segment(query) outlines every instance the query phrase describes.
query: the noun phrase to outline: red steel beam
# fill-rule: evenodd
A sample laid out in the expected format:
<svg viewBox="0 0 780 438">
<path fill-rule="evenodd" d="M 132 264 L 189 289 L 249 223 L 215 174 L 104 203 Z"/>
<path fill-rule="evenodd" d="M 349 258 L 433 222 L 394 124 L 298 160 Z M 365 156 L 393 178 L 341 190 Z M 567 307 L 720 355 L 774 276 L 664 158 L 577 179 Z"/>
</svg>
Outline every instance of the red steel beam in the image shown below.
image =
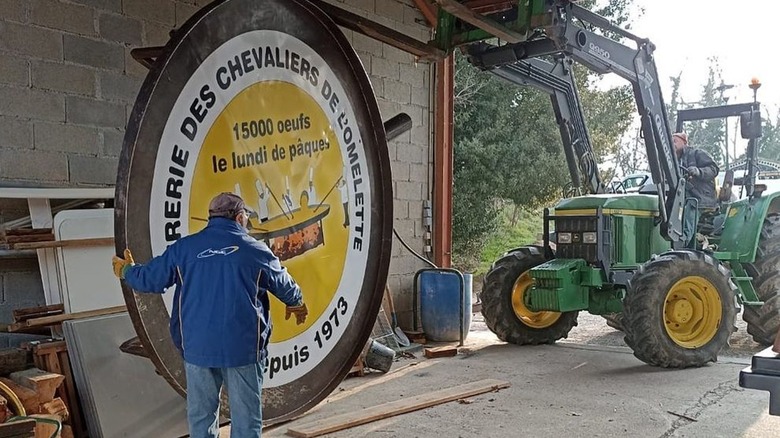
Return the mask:
<svg viewBox="0 0 780 438">
<path fill-rule="evenodd" d="M 434 263 L 440 267 L 451 267 L 452 247 L 452 198 L 453 176 L 453 119 L 454 111 L 453 107 L 454 91 L 454 57 L 451 55 L 436 63 L 436 84 L 435 113 L 434 178 L 433 211 L 433 247 Z"/>
<path fill-rule="evenodd" d="M 452 198 L 453 176 L 453 141 L 454 59 L 452 54 L 436 62 L 436 83 L 434 121 L 435 144 L 434 149 L 433 208 L 433 253 L 434 263 L 440 267 L 451 267 L 452 247 Z M 437 8 L 428 0 L 414 0 L 431 27 L 435 27 L 437 20 Z"/>
</svg>

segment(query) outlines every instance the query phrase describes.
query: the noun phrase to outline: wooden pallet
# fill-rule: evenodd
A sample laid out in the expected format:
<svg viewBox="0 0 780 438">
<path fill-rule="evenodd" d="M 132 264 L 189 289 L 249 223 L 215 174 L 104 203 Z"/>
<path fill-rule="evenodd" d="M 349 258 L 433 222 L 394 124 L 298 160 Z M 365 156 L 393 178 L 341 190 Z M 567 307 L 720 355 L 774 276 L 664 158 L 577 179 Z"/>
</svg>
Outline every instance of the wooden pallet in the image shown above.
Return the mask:
<svg viewBox="0 0 780 438">
<path fill-rule="evenodd" d="M 34 364 L 37 368 L 64 376 L 64 382 L 56 389 L 56 396 L 63 401 L 69 414 L 68 422 L 72 429 L 74 436 L 78 437 L 82 436 L 85 424 L 79 403 L 78 396 L 67 351 L 67 346 L 65 340 L 51 340 L 49 341 L 40 341 L 23 344 L 23 347 L 27 348 L 32 351 Z"/>
</svg>

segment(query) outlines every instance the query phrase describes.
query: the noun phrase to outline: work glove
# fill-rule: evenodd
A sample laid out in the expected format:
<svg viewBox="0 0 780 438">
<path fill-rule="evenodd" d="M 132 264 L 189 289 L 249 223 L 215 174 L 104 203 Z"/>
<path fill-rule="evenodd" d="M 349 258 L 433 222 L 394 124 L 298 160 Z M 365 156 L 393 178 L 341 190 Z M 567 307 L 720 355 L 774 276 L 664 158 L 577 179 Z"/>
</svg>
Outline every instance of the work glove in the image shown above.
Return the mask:
<svg viewBox="0 0 780 438">
<path fill-rule="evenodd" d="M 304 323 L 306 319 L 308 314 L 308 310 L 306 304 L 304 303 L 299 306 L 286 306 L 285 313 L 285 320 L 288 320 L 293 313 L 296 318 L 296 324 L 300 325 Z"/>
<path fill-rule="evenodd" d="M 112 260 L 112 264 L 114 273 L 116 277 L 120 279 L 124 279 L 125 270 L 131 266 L 135 264 L 133 257 L 129 249 L 124 249 L 124 258 L 121 258 L 115 255 Z"/>
<path fill-rule="evenodd" d="M 701 174 L 700 168 L 693 166 L 687 168 L 687 172 L 689 176 L 694 177 L 699 177 Z"/>
</svg>

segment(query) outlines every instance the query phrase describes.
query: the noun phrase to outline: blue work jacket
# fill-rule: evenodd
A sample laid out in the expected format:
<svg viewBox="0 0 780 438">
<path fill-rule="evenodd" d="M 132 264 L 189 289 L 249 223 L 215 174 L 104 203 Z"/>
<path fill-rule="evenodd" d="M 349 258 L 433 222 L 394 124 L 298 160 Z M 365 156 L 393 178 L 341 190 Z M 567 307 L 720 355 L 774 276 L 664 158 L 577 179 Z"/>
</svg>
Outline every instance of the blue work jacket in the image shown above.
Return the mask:
<svg viewBox="0 0 780 438">
<path fill-rule="evenodd" d="M 184 237 L 172 244 L 159 256 L 144 265 L 136 264 L 124 270 L 124 281 L 137 292 L 162 293 L 170 286 L 176 285 L 170 324 L 171 336 L 186 362 L 203 367 L 223 368 L 244 366 L 264 361 L 271 328 L 269 313 L 269 291 L 287 305 L 292 306 L 302 304 L 302 296 L 300 288 L 266 245 L 250 237 L 236 221 L 225 218 L 211 218 L 206 228 L 195 234 Z"/>
</svg>

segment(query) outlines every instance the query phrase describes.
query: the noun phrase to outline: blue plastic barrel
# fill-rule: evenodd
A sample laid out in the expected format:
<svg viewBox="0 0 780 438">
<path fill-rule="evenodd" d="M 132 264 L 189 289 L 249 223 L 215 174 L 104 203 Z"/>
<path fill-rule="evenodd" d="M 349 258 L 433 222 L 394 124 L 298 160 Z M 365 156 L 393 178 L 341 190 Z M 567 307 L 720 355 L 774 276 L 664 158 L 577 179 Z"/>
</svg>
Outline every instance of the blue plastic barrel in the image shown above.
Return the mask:
<svg viewBox="0 0 780 438">
<path fill-rule="evenodd" d="M 444 342 L 459 341 L 466 338 L 470 328 L 472 315 L 471 274 L 463 274 L 453 269 L 424 269 L 415 274 L 415 291 L 419 298 L 419 309 L 421 326 L 427 340 L 438 342 Z M 415 326 L 417 321 L 415 317 Z"/>
</svg>

